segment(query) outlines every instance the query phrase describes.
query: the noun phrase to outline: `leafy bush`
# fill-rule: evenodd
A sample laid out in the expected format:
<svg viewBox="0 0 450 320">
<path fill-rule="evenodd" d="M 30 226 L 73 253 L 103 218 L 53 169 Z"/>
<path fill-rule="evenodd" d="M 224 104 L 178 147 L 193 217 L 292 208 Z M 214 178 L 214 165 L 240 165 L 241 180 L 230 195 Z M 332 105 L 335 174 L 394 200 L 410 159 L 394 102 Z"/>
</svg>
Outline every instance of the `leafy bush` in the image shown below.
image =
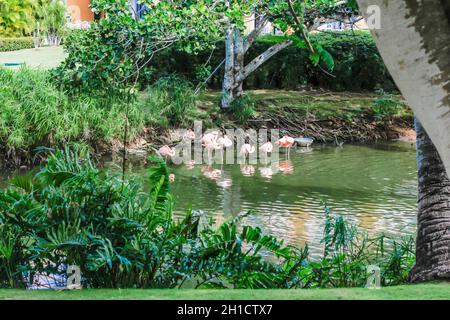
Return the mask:
<svg viewBox="0 0 450 320">
<path fill-rule="evenodd" d="M 17 50 L 25 49 L 34 48 L 34 46 L 33 39 L 28 37 L 22 37 L 18 38 L 0 38 L 0 52 L 14 51 Z"/>
<path fill-rule="evenodd" d="M 255 97 L 250 94 L 245 94 L 233 101 L 231 108 L 233 119 L 239 124 L 245 124 L 251 119 L 255 117 L 256 113 L 255 109 L 256 107 L 256 101 Z"/>
<path fill-rule="evenodd" d="M 0 141 L 4 148 L 29 148 L 37 146 L 55 146 L 70 142 L 84 142 L 88 144 L 94 144 L 120 138 L 122 134 L 125 115 L 125 100 L 118 96 L 101 97 L 85 95 L 71 96 L 57 88 L 53 82 L 48 72 L 38 71 L 23 68 L 16 72 L 10 70 L 0 69 L 0 82 L 2 86 L 0 92 Z M 143 126 L 143 115 L 137 107 L 130 109 L 129 119 L 130 125 L 130 137 L 135 136 Z"/>
<path fill-rule="evenodd" d="M 147 112 L 150 118 L 149 122 L 163 127 L 174 126 L 180 126 L 189 125 L 195 119 L 196 105 L 197 98 L 193 89 L 190 83 L 176 76 L 162 77 L 153 85 L 148 87 L 142 101 L 143 107 Z"/>
<path fill-rule="evenodd" d="M 388 121 L 399 114 L 404 108 L 404 104 L 399 101 L 388 94 L 382 92 L 380 96 L 375 100 L 371 109 L 371 110 L 376 121 Z"/>
<path fill-rule="evenodd" d="M 22 36 L 27 34 L 31 31 L 31 27 L 34 21 L 34 9 L 36 2 L 33 0 L 0 0 L 0 36 Z"/>
<path fill-rule="evenodd" d="M 216 227 L 201 211 L 188 211 L 184 218 L 176 219 L 172 216 L 173 200 L 169 194 L 168 171 L 163 160 L 154 158 L 149 172 L 150 192 L 146 194 L 137 179 L 124 180 L 98 170 L 87 156 L 67 149 L 50 155 L 47 164 L 34 176 L 18 177 L 12 180 L 10 188 L 0 191 L 0 287 L 24 287 L 37 282 L 40 277 L 47 275 L 64 275 L 67 265 L 76 265 L 81 268 L 84 287 L 102 288 L 107 287 L 170 288 L 182 286 L 187 281 L 198 287 L 257 288 L 304 288 L 317 287 L 364 286 L 367 277 L 366 266 L 377 263 L 381 268 L 383 285 L 404 283 L 414 259 L 413 242 L 409 240 L 387 244 L 385 237 L 370 239 L 342 218 L 327 211 L 324 229 L 324 256 L 313 261 L 308 258 L 308 246 L 303 249 L 283 245 L 283 241 L 262 233 L 258 227 L 242 226 L 239 217 Z"/>
<path fill-rule="evenodd" d="M 273 57 L 247 78 L 244 85 L 246 89 L 296 89 L 302 86 L 314 86 L 337 91 L 355 91 L 383 89 L 387 91 L 395 91 L 396 87 L 378 51 L 370 33 L 361 31 L 352 32 L 322 32 L 310 35 L 312 42 L 320 44 L 334 58 L 334 69 L 333 73 L 336 77 L 332 78 L 313 65 L 309 59 L 309 53 L 306 49 L 302 49 L 292 46 L 285 49 Z M 211 51 L 203 51 L 196 55 L 192 55 L 172 48 L 155 57 L 150 66 L 153 72 L 150 77 L 151 81 L 163 75 L 177 73 L 194 82 L 202 81 L 204 77 L 202 72 L 202 79 L 197 79 L 198 70 L 204 68 L 205 61 L 210 61 L 210 69 L 214 69 L 224 58 L 224 48 L 220 42 L 211 57 Z M 286 39 L 281 36 L 264 36 L 257 39 L 246 56 L 246 61 L 249 61 L 274 44 Z M 212 77 L 209 83 L 209 88 L 218 89 L 222 86 L 223 71 Z"/>
<path fill-rule="evenodd" d="M 207 10 L 204 1 L 148 1 L 147 5 L 152 10 L 142 10 L 140 19 L 134 19 L 130 14 L 130 4 L 128 0 L 97 0 L 91 2 L 91 9 L 96 14 L 102 15 L 102 19 L 91 22 L 90 28 L 71 34 L 65 41 L 68 56 L 61 66 L 55 70 L 55 75 L 61 83 L 70 88 L 81 88 L 85 90 L 100 90 L 111 91 L 115 89 L 121 90 L 142 82 L 148 78 L 152 70 L 148 63 L 154 58 L 159 55 L 169 47 L 176 46 L 186 52 L 192 52 L 206 45 L 208 39 L 219 32 L 220 23 L 213 24 L 217 20 L 215 15 Z"/>
<path fill-rule="evenodd" d="M 324 225 L 324 235 L 321 242 L 324 246 L 323 257 L 319 260 L 311 262 L 308 266 L 309 271 L 305 279 L 310 287 L 364 287 L 367 280 L 367 266 L 376 264 L 381 270 L 381 285 L 386 286 L 407 283 L 409 271 L 412 267 L 415 259 L 414 248 L 414 242 L 412 237 L 406 237 L 400 240 L 390 239 L 383 235 L 375 238 L 369 238 L 367 233 L 360 232 L 356 226 L 348 222 L 341 216 L 331 214 L 330 210 L 326 208 L 326 221 Z"/>
</svg>

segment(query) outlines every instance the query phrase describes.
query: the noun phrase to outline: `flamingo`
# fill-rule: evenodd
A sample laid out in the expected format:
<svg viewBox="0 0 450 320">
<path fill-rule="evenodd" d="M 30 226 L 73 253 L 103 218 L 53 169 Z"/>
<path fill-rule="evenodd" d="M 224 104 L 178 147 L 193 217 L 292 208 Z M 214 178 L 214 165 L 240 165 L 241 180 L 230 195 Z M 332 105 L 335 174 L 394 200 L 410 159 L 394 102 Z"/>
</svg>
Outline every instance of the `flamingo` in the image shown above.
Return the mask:
<svg viewBox="0 0 450 320">
<path fill-rule="evenodd" d="M 204 147 L 207 151 L 208 157 L 208 162 L 211 162 L 212 152 L 214 150 L 221 150 L 222 148 L 222 147 L 217 141 L 217 139 L 207 138 L 209 139 L 206 139 L 203 145 Z"/>
<path fill-rule="evenodd" d="M 262 152 L 267 154 L 268 153 L 272 152 L 273 150 L 273 144 L 271 142 L 267 142 L 265 143 L 258 149 Z"/>
<path fill-rule="evenodd" d="M 189 142 L 195 140 L 196 136 L 193 130 L 189 129 L 188 129 L 184 135 L 183 138 L 184 141 Z"/>
<path fill-rule="evenodd" d="M 294 138 L 291 137 L 287 135 L 285 135 L 285 136 L 274 143 L 276 144 L 283 148 L 286 148 L 287 150 L 287 157 L 289 157 L 290 153 L 290 148 L 294 145 L 295 141 Z"/>
<path fill-rule="evenodd" d="M 244 156 L 244 157 L 255 152 L 255 147 L 249 144 L 243 144 L 240 150 L 240 155 Z"/>
<path fill-rule="evenodd" d="M 202 140 L 202 146 L 207 150 L 208 156 L 208 161 L 211 162 L 211 156 L 212 150 L 218 150 L 222 148 L 222 146 L 218 143 L 219 133 L 220 132 L 214 131 L 203 135 Z"/>
<path fill-rule="evenodd" d="M 209 145 L 213 145 L 217 143 L 217 139 L 219 138 L 219 132 L 215 131 L 208 133 L 204 135 L 203 134 L 202 142 L 203 146 Z"/>
<path fill-rule="evenodd" d="M 167 145 L 164 145 L 158 150 L 161 156 L 165 158 L 167 161 L 167 158 L 175 156 L 176 153 L 175 150 L 174 150 Z"/>
<path fill-rule="evenodd" d="M 225 136 L 218 138 L 217 142 L 221 145 L 223 146 L 221 147 L 227 148 L 231 147 L 233 145 L 233 141 L 232 140 L 228 138 L 229 137 L 225 135 Z"/>
</svg>

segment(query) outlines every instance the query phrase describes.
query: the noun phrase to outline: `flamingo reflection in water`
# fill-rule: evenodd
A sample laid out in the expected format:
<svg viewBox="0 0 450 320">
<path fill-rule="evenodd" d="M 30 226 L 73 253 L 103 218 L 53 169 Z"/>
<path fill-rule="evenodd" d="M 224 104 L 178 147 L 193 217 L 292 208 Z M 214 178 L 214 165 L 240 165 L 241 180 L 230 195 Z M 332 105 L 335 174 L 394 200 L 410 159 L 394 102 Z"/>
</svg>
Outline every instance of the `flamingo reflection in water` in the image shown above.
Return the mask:
<svg viewBox="0 0 450 320">
<path fill-rule="evenodd" d="M 286 161 L 280 161 L 279 164 L 279 170 L 284 174 L 292 174 L 294 171 L 294 167 L 293 163 L 289 160 L 284 160 Z"/>
<path fill-rule="evenodd" d="M 240 169 L 242 174 L 245 176 L 250 177 L 254 175 L 255 173 L 255 167 L 252 165 L 241 165 Z"/>
<path fill-rule="evenodd" d="M 273 172 L 272 168 L 270 167 L 262 167 L 264 168 L 259 168 L 260 174 L 263 178 L 270 179 L 271 179 L 274 173 Z"/>
</svg>

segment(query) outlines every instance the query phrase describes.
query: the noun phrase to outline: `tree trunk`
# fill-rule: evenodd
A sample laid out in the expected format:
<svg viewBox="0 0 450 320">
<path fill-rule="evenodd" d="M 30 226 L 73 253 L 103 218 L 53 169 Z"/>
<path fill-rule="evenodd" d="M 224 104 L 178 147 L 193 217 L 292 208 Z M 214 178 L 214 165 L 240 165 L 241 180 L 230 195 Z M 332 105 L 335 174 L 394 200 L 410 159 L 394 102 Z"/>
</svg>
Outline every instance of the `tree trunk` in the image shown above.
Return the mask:
<svg viewBox="0 0 450 320">
<path fill-rule="evenodd" d="M 225 69 L 222 90 L 221 110 L 229 110 L 233 101 L 243 94 L 243 84 L 245 79 L 273 56 L 293 43 L 291 41 L 287 41 L 274 45 L 257 57 L 246 66 L 245 63 L 245 54 L 263 30 L 269 19 L 263 18 L 260 24 L 244 39 L 241 32 L 237 27 L 230 25 L 227 30 L 225 40 Z"/>
<path fill-rule="evenodd" d="M 364 14 L 368 22 L 373 21 L 378 10 L 379 27 L 371 30 L 380 53 L 395 82 L 429 135 L 440 155 L 449 176 L 450 174 L 450 62 L 450 0 L 397 0 L 393 1 L 379 0 L 357 0 L 362 14 Z"/>
<path fill-rule="evenodd" d="M 234 72 L 235 82 L 236 82 L 236 76 L 242 72 L 244 68 L 244 54 L 245 56 L 244 47 L 244 40 L 242 36 L 241 31 L 237 28 L 235 28 L 234 35 Z M 243 81 L 242 81 L 234 83 L 233 94 L 233 98 L 235 99 L 242 95 L 243 91 Z"/>
<path fill-rule="evenodd" d="M 234 27 L 230 24 L 227 29 L 226 33 L 225 42 L 225 48 L 226 52 L 225 61 L 225 67 L 223 84 L 221 106 L 222 109 L 229 109 L 233 100 L 234 71 L 235 66 L 234 63 Z"/>
<path fill-rule="evenodd" d="M 245 53 L 248 49 L 248 45 L 243 38 L 240 31 L 236 27 L 235 30 L 227 32 L 225 46 L 226 50 L 225 69 L 222 92 L 222 97 L 221 106 L 222 110 L 226 110 L 230 108 L 233 101 L 243 93 L 243 84 L 246 78 L 254 72 L 272 57 L 279 52 L 292 44 L 292 41 L 286 41 L 276 44 L 268 49 L 253 60 L 249 64 L 245 66 L 244 61 Z"/>
<path fill-rule="evenodd" d="M 410 274 L 410 281 L 415 282 L 438 280 L 450 280 L 450 182 L 446 174 L 445 168 L 437 151 L 433 143 L 418 120 L 416 118 L 417 144 L 418 180 L 418 225 L 416 245 L 416 262 Z"/>
</svg>

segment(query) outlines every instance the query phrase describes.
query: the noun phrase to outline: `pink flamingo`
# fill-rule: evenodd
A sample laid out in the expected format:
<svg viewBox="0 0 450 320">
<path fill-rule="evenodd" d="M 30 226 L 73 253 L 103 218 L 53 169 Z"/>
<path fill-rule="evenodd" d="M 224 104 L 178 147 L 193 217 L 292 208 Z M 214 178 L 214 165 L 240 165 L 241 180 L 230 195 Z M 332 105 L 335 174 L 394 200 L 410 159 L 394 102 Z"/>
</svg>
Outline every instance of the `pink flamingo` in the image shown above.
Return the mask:
<svg viewBox="0 0 450 320">
<path fill-rule="evenodd" d="M 203 134 L 202 142 L 203 146 L 209 145 L 213 145 L 217 144 L 217 140 L 219 137 L 219 132 L 215 131 L 208 133 L 204 135 Z"/>
<path fill-rule="evenodd" d="M 218 150 L 222 149 L 222 145 L 218 143 L 219 132 L 215 131 L 204 135 L 202 139 L 202 143 L 203 147 L 207 150 L 208 158 L 208 162 L 211 162 L 212 151 L 214 150 Z"/>
<path fill-rule="evenodd" d="M 184 141 L 191 141 L 195 140 L 196 136 L 193 130 L 189 129 L 188 129 L 184 135 L 183 138 Z"/>
<path fill-rule="evenodd" d="M 266 153 L 271 153 L 273 150 L 273 144 L 271 142 L 267 142 L 265 143 L 258 149 L 262 152 L 268 154 Z"/>
<path fill-rule="evenodd" d="M 232 140 L 228 138 L 229 137 L 225 135 L 225 136 L 218 138 L 217 142 L 221 145 L 223 146 L 221 147 L 227 148 L 231 147 L 233 145 L 233 141 Z"/>
<path fill-rule="evenodd" d="M 287 135 L 285 135 L 285 136 L 274 143 L 276 144 L 283 148 L 286 148 L 287 150 L 287 157 L 289 157 L 291 148 L 294 144 L 295 142 L 294 138 L 291 137 Z"/>
<path fill-rule="evenodd" d="M 255 147 L 249 144 L 243 144 L 240 150 L 240 155 L 244 157 L 244 161 L 246 157 L 246 156 L 255 152 Z"/>
<path fill-rule="evenodd" d="M 170 157 L 172 157 L 176 155 L 175 150 L 174 150 L 167 145 L 164 145 L 158 150 L 161 156 L 165 158 L 166 160 Z"/>
</svg>

